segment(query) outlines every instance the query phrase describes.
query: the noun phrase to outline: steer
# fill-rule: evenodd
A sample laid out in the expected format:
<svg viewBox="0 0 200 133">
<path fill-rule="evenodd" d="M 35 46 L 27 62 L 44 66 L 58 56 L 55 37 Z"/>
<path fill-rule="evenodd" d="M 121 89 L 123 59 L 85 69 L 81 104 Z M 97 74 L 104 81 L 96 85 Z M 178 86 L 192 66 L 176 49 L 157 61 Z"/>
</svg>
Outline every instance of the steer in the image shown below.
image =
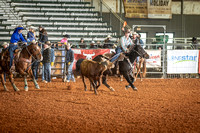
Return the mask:
<svg viewBox="0 0 200 133">
<path fill-rule="evenodd" d="M 107 60 L 107 61 L 102 62 L 98 62 L 90 60 L 85 59 L 81 64 L 80 68 L 81 70 L 82 79 L 84 84 L 85 91 L 87 91 L 87 87 L 85 83 L 85 77 L 87 77 L 90 81 L 90 85 L 91 83 L 94 89 L 94 93 L 97 94 L 97 91 L 96 91 L 101 84 L 101 78 L 103 74 L 104 71 L 106 70 L 114 67 L 114 64 Z M 97 84 L 98 81 L 98 86 Z"/>
</svg>

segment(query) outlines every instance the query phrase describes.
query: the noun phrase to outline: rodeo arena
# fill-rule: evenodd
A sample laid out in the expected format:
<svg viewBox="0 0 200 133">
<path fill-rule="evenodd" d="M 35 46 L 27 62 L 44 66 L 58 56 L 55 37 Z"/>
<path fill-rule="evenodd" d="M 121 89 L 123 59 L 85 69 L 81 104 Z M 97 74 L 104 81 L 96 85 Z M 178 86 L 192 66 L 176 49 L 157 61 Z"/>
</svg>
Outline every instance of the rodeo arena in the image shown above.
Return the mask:
<svg viewBox="0 0 200 133">
<path fill-rule="evenodd" d="M 10 133 L 37 132 L 46 133 L 51 132 L 62 133 L 66 132 L 81 133 L 109 132 L 118 133 L 143 133 L 156 132 L 160 133 L 164 132 L 193 133 L 200 133 L 200 53 L 200 47 L 199 43 L 200 33 L 200 0 L 0 0 L 0 73 L 1 77 L 0 94 L 0 133 Z"/>
</svg>

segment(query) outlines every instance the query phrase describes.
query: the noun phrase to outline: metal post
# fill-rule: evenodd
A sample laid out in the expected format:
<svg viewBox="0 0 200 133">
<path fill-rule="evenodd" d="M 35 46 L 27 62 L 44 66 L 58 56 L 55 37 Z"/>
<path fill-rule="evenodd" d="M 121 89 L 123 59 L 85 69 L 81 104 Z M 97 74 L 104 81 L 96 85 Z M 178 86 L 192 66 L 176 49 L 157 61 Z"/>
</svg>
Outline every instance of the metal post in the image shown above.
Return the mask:
<svg viewBox="0 0 200 133">
<path fill-rule="evenodd" d="M 102 16 L 102 0 L 100 0 L 100 16 Z"/>
<path fill-rule="evenodd" d="M 120 0 L 120 20 L 122 18 L 122 0 Z M 120 22 L 119 30 L 120 32 L 119 31 L 121 37 L 122 34 L 122 31 L 121 30 L 122 26 L 121 21 Z"/>
<path fill-rule="evenodd" d="M 91 0 L 91 5 L 93 8 L 93 0 Z"/>
<path fill-rule="evenodd" d="M 165 38 L 166 30 L 166 26 L 163 26 L 164 32 L 164 38 L 163 51 L 163 78 L 166 78 L 165 65 L 165 57 L 166 59 L 165 54 L 165 49 L 166 45 L 165 40 L 166 36 Z"/>
<path fill-rule="evenodd" d="M 111 20 L 112 22 L 111 15 L 111 11 L 110 9 L 109 16 L 109 23 L 111 27 L 111 22 L 112 24 Z"/>
</svg>

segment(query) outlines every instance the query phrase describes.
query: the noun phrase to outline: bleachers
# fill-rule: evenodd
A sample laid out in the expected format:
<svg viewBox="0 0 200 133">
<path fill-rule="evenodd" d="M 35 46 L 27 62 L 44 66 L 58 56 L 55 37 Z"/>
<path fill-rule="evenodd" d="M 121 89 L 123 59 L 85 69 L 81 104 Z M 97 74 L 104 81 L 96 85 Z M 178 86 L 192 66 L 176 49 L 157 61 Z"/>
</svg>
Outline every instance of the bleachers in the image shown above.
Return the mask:
<svg viewBox="0 0 200 133">
<path fill-rule="evenodd" d="M 102 21 L 102 17 L 97 16 L 99 12 L 93 11 L 94 7 L 91 7 L 89 2 L 80 2 L 80 0 L 5 0 L 6 4 L 1 2 L 1 9 L 3 9 L 0 13 L 0 41 L 9 41 L 11 35 L 14 29 L 18 25 L 22 25 L 26 27 L 31 26 L 37 27 L 36 28 L 40 25 L 44 26 L 48 33 L 49 41 L 61 41 L 63 34 L 68 34 L 72 37 L 69 40 L 72 42 L 76 42 L 80 40 L 80 38 L 84 38 L 85 41 L 90 41 L 94 39 L 102 42 L 109 33 L 112 37 L 113 35 L 112 41 L 116 41 L 116 32 L 112 32 L 112 27 L 107 25 L 107 23 Z M 26 34 L 25 30 L 23 34 Z"/>
</svg>

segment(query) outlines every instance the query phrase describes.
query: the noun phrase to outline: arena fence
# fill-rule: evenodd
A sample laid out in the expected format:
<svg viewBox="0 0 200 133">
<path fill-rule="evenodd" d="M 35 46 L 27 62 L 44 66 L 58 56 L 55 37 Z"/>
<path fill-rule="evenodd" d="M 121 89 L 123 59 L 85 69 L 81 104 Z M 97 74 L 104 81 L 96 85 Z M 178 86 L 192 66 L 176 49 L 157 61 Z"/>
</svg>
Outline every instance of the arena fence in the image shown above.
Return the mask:
<svg viewBox="0 0 200 133">
<path fill-rule="evenodd" d="M 183 45 L 183 49 L 171 49 L 167 48 L 168 45 L 166 43 L 165 56 L 163 56 L 163 44 L 146 44 L 146 45 L 145 49 L 150 56 L 150 58 L 146 60 L 147 68 L 147 78 L 198 78 L 200 73 L 199 68 L 200 64 L 199 63 L 199 50 L 196 50 L 186 49 Z M 64 44 L 63 46 L 57 46 L 55 49 L 55 61 L 54 66 L 52 66 L 51 70 L 52 77 L 63 77 L 66 72 L 65 57 L 66 52 Z M 98 55 L 99 55 L 110 52 L 115 51 L 115 49 L 102 48 L 92 49 L 88 49 L 72 48 L 74 52 L 75 58 L 73 69 L 74 70 L 76 69 L 75 65 L 77 60 L 81 58 L 86 59 L 92 59 Z"/>
</svg>

